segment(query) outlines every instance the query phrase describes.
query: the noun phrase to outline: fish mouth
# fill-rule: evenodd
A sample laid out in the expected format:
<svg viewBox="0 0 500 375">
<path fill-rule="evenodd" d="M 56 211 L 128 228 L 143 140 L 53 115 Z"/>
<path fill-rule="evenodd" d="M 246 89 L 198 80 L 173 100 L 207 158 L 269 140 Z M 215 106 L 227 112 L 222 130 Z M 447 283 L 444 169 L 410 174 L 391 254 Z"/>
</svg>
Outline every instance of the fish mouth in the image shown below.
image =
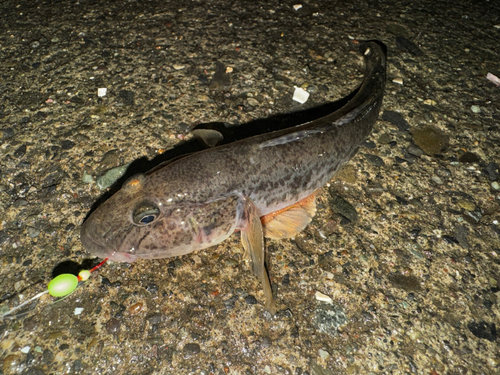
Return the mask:
<svg viewBox="0 0 500 375">
<path fill-rule="evenodd" d="M 85 249 L 91 254 L 103 259 L 107 258 L 108 260 L 116 262 L 126 262 L 131 263 L 137 260 L 139 258 L 135 255 L 124 252 L 119 252 L 115 249 L 111 249 L 108 247 L 95 240 L 95 236 L 89 235 L 88 228 L 85 222 L 82 226 L 80 236 L 81 241 Z"/>
</svg>

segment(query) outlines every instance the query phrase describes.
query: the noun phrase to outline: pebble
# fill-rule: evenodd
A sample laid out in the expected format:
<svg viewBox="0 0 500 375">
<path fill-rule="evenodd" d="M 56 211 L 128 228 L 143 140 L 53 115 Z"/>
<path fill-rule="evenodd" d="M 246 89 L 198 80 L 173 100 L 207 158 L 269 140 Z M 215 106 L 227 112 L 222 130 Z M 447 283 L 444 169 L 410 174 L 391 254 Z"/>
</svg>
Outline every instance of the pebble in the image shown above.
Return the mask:
<svg viewBox="0 0 500 375">
<path fill-rule="evenodd" d="M 333 211 L 347 218 L 350 222 L 354 222 L 358 220 L 358 214 L 355 208 L 341 196 L 331 191 L 330 192 L 330 205 Z"/>
<path fill-rule="evenodd" d="M 306 91 L 303 89 L 299 87 L 295 87 L 295 88 L 292 99 L 295 101 L 299 102 L 300 104 L 304 104 L 308 99 L 310 94 Z"/>
<path fill-rule="evenodd" d="M 356 365 L 348 365 L 346 368 L 346 373 L 350 375 L 352 375 L 359 374 L 360 370 L 360 368 Z"/>
<path fill-rule="evenodd" d="M 65 351 L 60 351 L 55 355 L 54 359 L 56 362 L 60 362 L 64 361 L 67 357 L 65 353 L 63 352 Z"/>
<path fill-rule="evenodd" d="M 11 127 L 7 128 L 2 130 L 2 138 L 5 139 L 9 139 L 13 137 L 15 133 L 13 128 Z"/>
<path fill-rule="evenodd" d="M 118 152 L 117 150 L 110 150 L 104 154 L 100 162 L 100 166 L 104 169 L 109 169 L 118 166 L 120 162 Z"/>
<path fill-rule="evenodd" d="M 209 85 L 209 90 L 219 91 L 223 90 L 231 86 L 231 80 L 230 75 L 226 73 L 226 69 L 225 65 L 218 61 L 217 60 L 215 72 Z"/>
<path fill-rule="evenodd" d="M 199 344 L 195 343 L 189 343 L 184 346 L 183 351 L 185 358 L 188 358 L 195 355 L 199 354 L 201 350 Z"/>
<path fill-rule="evenodd" d="M 48 364 L 52 363 L 54 359 L 54 355 L 52 351 L 49 349 L 45 349 L 42 354 L 42 358 L 41 359 L 43 364 Z"/>
<path fill-rule="evenodd" d="M 410 40 L 402 36 L 398 36 L 396 39 L 396 47 L 401 50 L 409 53 L 414 56 L 422 56 L 423 54 L 422 50 L 413 42 Z"/>
<path fill-rule="evenodd" d="M 94 180 L 93 176 L 85 171 L 84 170 L 81 181 L 88 184 L 93 182 Z"/>
<path fill-rule="evenodd" d="M 442 185 L 443 183 L 442 179 L 438 176 L 435 175 L 431 176 L 431 180 L 438 185 Z"/>
<path fill-rule="evenodd" d="M 470 249 L 470 245 L 467 238 L 468 231 L 465 225 L 457 225 L 455 229 L 455 231 L 454 236 L 460 245 L 461 246 L 466 249 Z"/>
<path fill-rule="evenodd" d="M 376 155 L 368 154 L 366 154 L 364 155 L 369 163 L 373 165 L 378 167 L 382 167 L 385 166 L 385 161 L 384 163 L 383 159 Z"/>
<path fill-rule="evenodd" d="M 254 305 L 258 303 L 257 299 L 252 295 L 247 295 L 246 297 L 245 295 L 245 299 L 244 297 L 246 303 L 250 305 Z"/>
<path fill-rule="evenodd" d="M 476 206 L 474 203 L 467 200 L 461 199 L 460 198 L 457 202 L 458 205 L 465 210 L 470 211 L 474 211 L 476 207 Z"/>
<path fill-rule="evenodd" d="M 342 307 L 334 303 L 335 304 L 320 304 L 316 307 L 315 312 L 314 320 L 313 322 L 318 331 L 327 334 L 331 336 L 336 336 L 338 328 L 342 326 L 348 322 L 347 317 Z"/>
<path fill-rule="evenodd" d="M 135 93 L 132 91 L 127 90 L 123 90 L 118 93 L 118 97 L 120 98 L 123 105 L 131 106 L 135 104 L 134 97 L 135 99 Z"/>
<path fill-rule="evenodd" d="M 106 329 L 108 333 L 115 334 L 120 332 L 121 323 L 118 319 L 112 318 L 106 323 Z"/>
<path fill-rule="evenodd" d="M 358 180 L 356 168 L 351 164 L 346 164 L 336 175 L 336 179 L 337 179 L 346 183 L 353 184 Z"/>
<path fill-rule="evenodd" d="M 103 175 L 97 178 L 97 179 L 96 183 L 100 190 L 104 190 L 108 188 L 122 176 L 123 176 L 129 165 L 130 164 L 126 164 L 126 165 L 110 169 Z"/>
<path fill-rule="evenodd" d="M 388 275 L 389 281 L 396 287 L 408 291 L 417 291 L 421 290 L 420 279 L 417 277 L 412 275 L 408 276 L 403 275 L 398 273 L 392 273 Z"/>
<path fill-rule="evenodd" d="M 491 187 L 495 190 L 500 190 L 500 184 L 496 181 L 494 181 L 491 185 Z"/>
<path fill-rule="evenodd" d="M 484 170 L 488 175 L 490 181 L 495 181 L 498 179 L 499 175 L 499 166 L 498 164 L 494 162 L 490 162 L 486 167 Z"/>
<path fill-rule="evenodd" d="M 74 315 L 80 315 L 84 310 L 84 308 L 78 307 L 77 306 L 74 310 Z"/>
<path fill-rule="evenodd" d="M 320 357 L 324 360 L 326 360 L 330 355 L 331 354 L 327 351 L 323 349 L 319 349 L 318 353 Z"/>
<path fill-rule="evenodd" d="M 387 32 L 395 35 L 396 36 L 402 36 L 409 37 L 409 33 L 407 29 L 403 26 L 397 23 L 390 23 L 386 25 L 386 30 Z"/>
<path fill-rule="evenodd" d="M 419 157 L 423 155 L 424 154 L 423 150 L 419 148 L 412 144 L 409 144 L 411 145 L 407 148 L 407 152 L 412 155 Z"/>
<path fill-rule="evenodd" d="M 469 323 L 468 322 L 467 327 L 472 334 L 477 337 L 483 339 L 493 342 L 496 340 L 498 335 L 496 327 L 494 323 L 488 323 L 484 321 L 477 322 L 473 321 Z"/>
<path fill-rule="evenodd" d="M 382 115 L 382 119 L 389 122 L 394 125 L 397 126 L 400 131 L 407 131 L 410 129 L 410 125 L 400 113 L 393 111 L 385 111 Z"/>
<path fill-rule="evenodd" d="M 384 133 L 380 135 L 378 139 L 378 143 L 383 144 L 389 144 L 392 140 L 392 139 L 389 134 L 385 133 Z"/>
<path fill-rule="evenodd" d="M 247 98 L 247 101 L 249 105 L 255 107 L 259 106 L 259 101 L 254 98 Z"/>
<path fill-rule="evenodd" d="M 477 163 L 481 161 L 481 158 L 477 155 L 474 153 L 469 152 L 465 152 L 464 154 L 459 157 L 459 162 L 464 163 Z"/>
<path fill-rule="evenodd" d="M 318 291 L 316 291 L 315 296 L 316 300 L 329 303 L 333 303 L 333 302 L 332 298 Z"/>
<path fill-rule="evenodd" d="M 14 153 L 14 157 L 18 158 L 19 159 L 23 157 L 26 153 L 27 149 L 27 146 L 25 145 L 23 145 L 16 149 Z"/>
<path fill-rule="evenodd" d="M 481 112 L 481 108 L 477 105 L 472 105 L 471 107 L 471 111 L 474 113 L 479 113 Z"/>
<path fill-rule="evenodd" d="M 128 308 L 129 312 L 130 315 L 134 315 L 142 311 L 143 307 L 144 306 L 142 302 L 138 302 Z"/>
<path fill-rule="evenodd" d="M 32 227 L 28 227 L 27 231 L 30 238 L 35 238 L 40 234 L 40 230 Z"/>
<path fill-rule="evenodd" d="M 20 357 L 17 355 L 11 354 L 6 357 L 3 361 L 3 370 L 5 374 L 13 373 L 11 374 L 17 373 L 17 368 L 20 362 Z"/>
<path fill-rule="evenodd" d="M 61 144 L 61 148 L 64 150 L 68 150 L 74 147 L 75 145 L 75 143 L 70 140 L 63 140 Z"/>
<path fill-rule="evenodd" d="M 159 286 L 157 284 L 151 283 L 147 285 L 146 288 L 147 291 L 152 294 L 157 294 L 159 290 Z"/>
<path fill-rule="evenodd" d="M 441 131 L 437 128 L 429 125 L 424 125 L 426 126 L 412 128 L 411 132 L 414 140 L 415 144 L 419 147 L 428 155 L 434 155 L 439 153 L 447 147 L 448 143 L 448 136 Z"/>
</svg>

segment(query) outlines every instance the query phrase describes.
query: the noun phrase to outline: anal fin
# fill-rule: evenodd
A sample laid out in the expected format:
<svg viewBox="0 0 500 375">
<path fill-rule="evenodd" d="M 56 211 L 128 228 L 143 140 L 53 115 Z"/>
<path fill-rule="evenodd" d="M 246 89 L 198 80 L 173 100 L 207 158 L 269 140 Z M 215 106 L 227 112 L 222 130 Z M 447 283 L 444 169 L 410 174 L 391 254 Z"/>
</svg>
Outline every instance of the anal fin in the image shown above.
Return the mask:
<svg viewBox="0 0 500 375">
<path fill-rule="evenodd" d="M 264 233 L 265 237 L 273 239 L 280 239 L 292 237 L 303 230 L 310 222 L 316 213 L 316 192 L 290 206 L 262 217 L 261 221 L 264 228 Z"/>
</svg>

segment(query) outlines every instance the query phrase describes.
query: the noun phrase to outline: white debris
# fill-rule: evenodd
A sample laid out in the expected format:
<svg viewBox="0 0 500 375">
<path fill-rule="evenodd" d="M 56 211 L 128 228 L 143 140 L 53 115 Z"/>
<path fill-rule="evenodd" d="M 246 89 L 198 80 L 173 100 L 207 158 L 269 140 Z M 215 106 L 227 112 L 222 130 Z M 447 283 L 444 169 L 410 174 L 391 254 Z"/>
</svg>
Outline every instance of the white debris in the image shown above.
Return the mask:
<svg viewBox="0 0 500 375">
<path fill-rule="evenodd" d="M 500 78 L 495 75 L 491 73 L 487 73 L 486 78 L 487 79 L 493 83 L 498 87 L 500 86 Z"/>
<path fill-rule="evenodd" d="M 296 11 L 300 9 L 301 7 L 302 9 L 302 4 L 296 4 L 294 5 L 293 6 L 294 10 L 296 10 Z"/>
<path fill-rule="evenodd" d="M 26 346 L 22 348 L 19 350 L 23 353 L 27 354 L 30 350 L 30 346 Z"/>
<path fill-rule="evenodd" d="M 106 96 L 107 92 L 107 88 L 98 88 L 98 97 L 102 97 Z"/>
<path fill-rule="evenodd" d="M 315 296 L 315 298 L 319 301 L 330 303 L 334 302 L 333 301 L 332 298 L 318 291 L 316 291 Z"/>
<path fill-rule="evenodd" d="M 303 89 L 299 87 L 295 87 L 295 90 L 293 96 L 293 100 L 303 104 L 307 101 L 309 97 L 309 93 Z"/>
<path fill-rule="evenodd" d="M 393 83 L 397 83 L 398 84 L 403 85 L 403 79 L 400 77 L 396 77 L 398 78 L 394 78 L 392 81 Z"/>
</svg>

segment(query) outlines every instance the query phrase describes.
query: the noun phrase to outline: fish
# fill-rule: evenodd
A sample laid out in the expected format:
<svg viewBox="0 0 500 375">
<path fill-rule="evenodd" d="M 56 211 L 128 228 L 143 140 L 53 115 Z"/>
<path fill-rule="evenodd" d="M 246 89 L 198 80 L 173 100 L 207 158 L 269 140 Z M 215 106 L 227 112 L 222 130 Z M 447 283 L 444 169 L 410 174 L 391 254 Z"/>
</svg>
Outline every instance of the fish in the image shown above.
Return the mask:
<svg viewBox="0 0 500 375">
<path fill-rule="evenodd" d="M 274 315 L 276 304 L 265 262 L 265 237 L 277 240 L 293 237 L 308 225 L 316 213 L 316 194 L 357 151 L 360 145 L 368 136 L 378 118 L 384 93 L 386 74 L 386 49 L 380 41 L 360 42 L 360 52 L 365 64 L 364 79 L 354 96 L 341 108 L 317 119 L 298 125 L 253 136 L 230 143 L 205 149 L 162 164 L 143 174 L 138 174 L 128 179 L 116 193 L 90 213 L 81 228 L 81 241 L 87 251 L 96 256 L 118 262 L 133 262 L 139 259 L 153 259 L 179 256 L 217 245 L 236 232 L 240 233 L 242 245 L 253 272 L 261 282 L 265 301 L 265 309 Z"/>
</svg>

